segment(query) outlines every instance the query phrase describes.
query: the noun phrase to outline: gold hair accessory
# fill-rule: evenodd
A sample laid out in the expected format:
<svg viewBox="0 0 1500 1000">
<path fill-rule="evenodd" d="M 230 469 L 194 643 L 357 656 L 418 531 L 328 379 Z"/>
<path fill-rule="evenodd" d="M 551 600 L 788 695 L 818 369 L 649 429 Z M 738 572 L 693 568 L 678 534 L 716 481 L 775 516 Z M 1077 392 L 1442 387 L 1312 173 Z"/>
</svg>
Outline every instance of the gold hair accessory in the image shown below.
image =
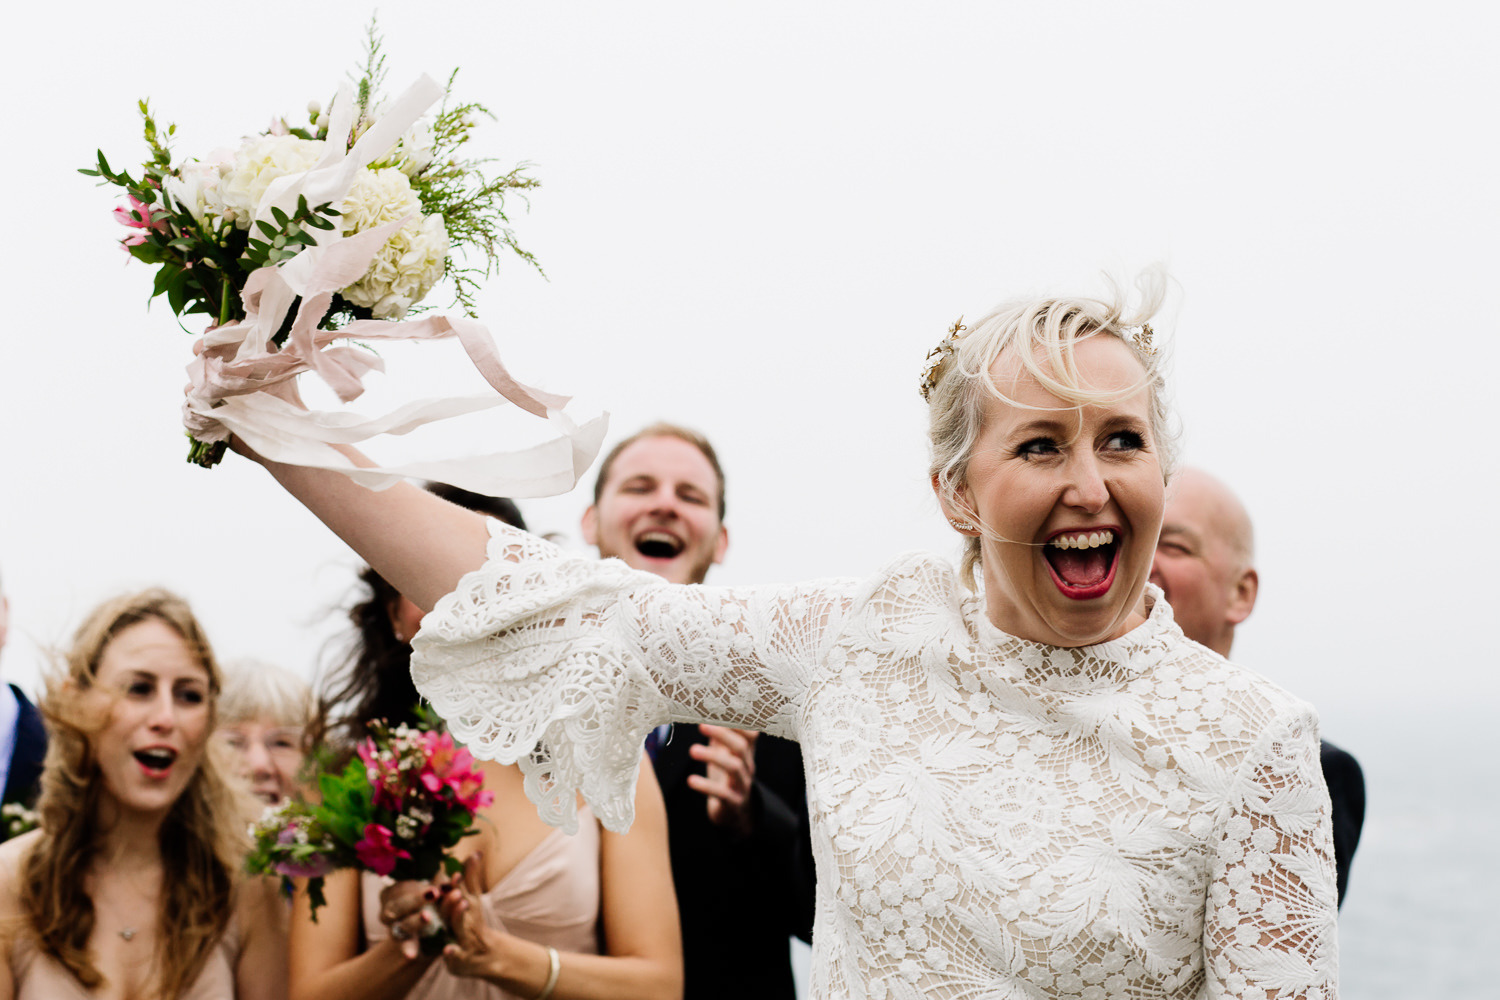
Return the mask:
<svg viewBox="0 0 1500 1000">
<path fill-rule="evenodd" d="M 960 335 L 968 328 L 962 324 L 962 315 L 950 328 L 945 339 L 928 353 L 921 377 L 919 390 L 924 401 L 930 401 L 930 392 L 939 379 L 942 367 L 954 350 Z"/>
<path fill-rule="evenodd" d="M 1154 332 L 1149 323 L 1137 328 L 1129 328 L 1135 345 L 1144 355 L 1153 356 L 1157 353 L 1152 341 Z"/>
</svg>

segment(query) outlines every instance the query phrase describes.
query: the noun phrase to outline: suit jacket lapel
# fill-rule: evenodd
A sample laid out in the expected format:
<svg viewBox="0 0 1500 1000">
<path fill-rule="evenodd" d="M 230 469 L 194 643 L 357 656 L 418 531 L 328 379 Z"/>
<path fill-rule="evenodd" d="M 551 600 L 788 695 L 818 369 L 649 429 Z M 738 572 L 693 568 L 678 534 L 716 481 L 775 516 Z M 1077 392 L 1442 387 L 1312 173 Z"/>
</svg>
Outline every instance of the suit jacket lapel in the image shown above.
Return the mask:
<svg viewBox="0 0 1500 1000">
<path fill-rule="evenodd" d="M 35 801 L 47 744 L 46 732 L 40 712 L 19 689 L 11 685 L 17 700 L 19 711 L 16 724 L 16 741 L 4 790 L 0 802 L 22 802 L 29 805 Z"/>
</svg>

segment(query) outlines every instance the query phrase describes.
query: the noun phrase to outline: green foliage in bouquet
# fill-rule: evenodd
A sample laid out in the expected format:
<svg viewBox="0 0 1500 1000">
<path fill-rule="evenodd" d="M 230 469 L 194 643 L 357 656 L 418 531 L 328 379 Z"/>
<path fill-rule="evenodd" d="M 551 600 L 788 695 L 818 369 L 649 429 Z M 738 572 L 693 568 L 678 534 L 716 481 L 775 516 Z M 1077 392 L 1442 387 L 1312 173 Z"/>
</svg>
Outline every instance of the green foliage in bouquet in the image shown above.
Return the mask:
<svg viewBox="0 0 1500 1000">
<path fill-rule="evenodd" d="M 525 201 L 527 192 L 540 186 L 540 182 L 526 173 L 532 165 L 524 161 L 506 173 L 489 174 L 493 158 L 471 159 L 461 155 L 461 148 L 468 142 L 479 117 L 498 120 L 495 114 L 479 102 L 462 102 L 450 105 L 446 97 L 431 125 L 431 162 L 410 179 L 427 215 L 441 215 L 453 244 L 478 250 L 484 257 L 483 267 L 459 267 L 450 255 L 445 270 L 454 287 L 455 299 L 470 317 L 475 316 L 473 296 L 481 281 L 491 276 L 505 250 L 513 253 L 546 276 L 533 254 L 519 246 L 504 207 L 507 194 L 516 193 Z M 366 32 L 364 64 L 356 81 L 358 120 L 351 143 L 373 122 L 386 73 L 385 58 L 376 20 L 372 18 Z M 446 91 L 451 97 L 458 69 L 451 71 Z"/>
<path fill-rule="evenodd" d="M 254 844 L 245 864 L 252 874 L 281 877 L 290 891 L 292 878 L 305 878 L 313 916 L 325 904 L 324 877 L 335 869 L 354 868 L 401 880 L 430 881 L 441 871 L 453 876 L 462 870 L 462 863 L 447 853 L 463 838 L 475 832 L 475 815 L 494 799 L 468 751 L 455 745 L 451 736 L 426 718 L 415 728 L 372 722 L 369 736 L 342 770 L 324 771 L 317 776 L 320 802 L 290 801 L 267 813 L 252 829 Z"/>
<path fill-rule="evenodd" d="M 450 102 L 456 69 L 437 113 L 413 126 L 391 148 L 357 172 L 347 195 L 338 203 L 309 204 L 301 197 L 294 212 L 263 204 L 272 181 L 313 168 L 330 140 L 351 147 L 381 117 L 385 59 L 374 20 L 367 29 L 364 63 L 358 74 L 354 121 L 349 136 L 328 136 L 329 116 L 318 101 L 309 102 L 307 125 L 295 127 L 278 118 L 267 132 L 246 138 L 232 155 L 216 161 L 184 160 L 174 166 L 170 146 L 177 126 L 160 124 L 148 100 L 138 102 L 149 154 L 138 176 L 113 168 L 100 150 L 95 164 L 79 171 L 123 190 L 127 203 L 114 210 L 115 220 L 132 231 L 121 244 L 133 257 L 157 268 L 150 299 L 163 296 L 178 319 L 201 313 L 220 326 L 245 318 L 241 294 L 249 274 L 262 267 L 279 265 L 317 242 L 316 232 L 336 229 L 346 237 L 405 217 L 359 280 L 336 293 L 319 326 L 337 331 L 356 319 L 402 320 L 445 275 L 451 280 L 455 304 L 474 317 L 476 292 L 508 249 L 542 273 L 533 255 L 518 245 L 506 211 L 505 198 L 539 186 L 524 163 L 505 173 L 492 172 L 493 160 L 468 158 L 462 153 L 479 116 L 496 117 L 477 102 Z M 190 459 L 209 466 L 223 449 L 196 443 Z M 295 318 L 295 304 L 270 342 L 283 345 Z"/>
<path fill-rule="evenodd" d="M 166 295 L 174 315 L 207 314 L 221 325 L 244 317 L 239 295 L 247 271 L 288 258 L 314 241 L 307 228 L 332 229 L 338 212 L 327 202 L 311 210 L 301 198 L 296 215 L 290 218 L 276 209 L 277 226 L 259 223 L 261 240 L 234 224 L 235 214 L 193 213 L 169 194 L 167 181 L 182 179 L 181 168 L 172 168 L 170 152 L 147 100 L 137 102 L 143 119 L 145 140 L 152 156 L 143 164 L 140 178 L 112 169 L 102 150 L 97 152 L 97 166 L 79 172 L 124 189 L 129 203 L 114 211 L 117 222 L 139 231 L 121 242 L 132 257 L 158 267 L 150 298 Z M 168 138 L 175 134 L 175 124 L 164 128 Z"/>
</svg>

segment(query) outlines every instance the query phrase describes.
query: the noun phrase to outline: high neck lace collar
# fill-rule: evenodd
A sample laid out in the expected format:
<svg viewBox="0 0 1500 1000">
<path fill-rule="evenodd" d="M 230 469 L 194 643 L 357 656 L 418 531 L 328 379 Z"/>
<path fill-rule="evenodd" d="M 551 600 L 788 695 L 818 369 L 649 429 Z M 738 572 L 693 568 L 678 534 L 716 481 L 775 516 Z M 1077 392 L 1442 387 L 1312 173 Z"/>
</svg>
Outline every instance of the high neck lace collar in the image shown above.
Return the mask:
<svg viewBox="0 0 1500 1000">
<path fill-rule="evenodd" d="M 1001 671 L 1015 677 L 1022 671 L 1026 680 L 1042 686 L 1067 689 L 1122 682 L 1138 676 L 1155 665 L 1184 638 L 1160 589 L 1149 582 L 1144 593 L 1150 610 L 1145 622 L 1116 639 L 1083 647 L 1061 647 L 1023 639 L 1000 630 L 986 616 L 982 591 L 966 601 L 964 613 L 976 640 L 1008 668 Z"/>
</svg>

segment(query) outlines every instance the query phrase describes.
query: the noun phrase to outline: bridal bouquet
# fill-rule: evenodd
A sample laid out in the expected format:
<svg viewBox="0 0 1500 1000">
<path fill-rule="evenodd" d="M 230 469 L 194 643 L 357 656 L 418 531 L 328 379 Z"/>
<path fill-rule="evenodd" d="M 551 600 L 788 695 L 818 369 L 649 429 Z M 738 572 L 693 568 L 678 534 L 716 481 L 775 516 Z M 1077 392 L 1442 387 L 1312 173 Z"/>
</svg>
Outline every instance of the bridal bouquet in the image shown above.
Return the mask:
<svg viewBox="0 0 1500 1000">
<path fill-rule="evenodd" d="M 475 814 L 493 801 L 493 793 L 483 790 L 483 778 L 467 749 L 457 747 L 445 730 L 375 722 L 370 725 L 371 735 L 358 746 L 357 753 L 341 773 L 322 773 L 318 779 L 320 803 L 291 800 L 270 811 L 251 830 L 254 846 L 246 862 L 249 872 L 280 876 L 289 888 L 291 878 L 306 878 L 313 916 L 326 901 L 323 892 L 324 877 L 334 870 L 353 868 L 400 880 L 429 881 L 441 871 L 453 875 L 462 870 L 462 864 L 446 852 L 474 831 Z M 439 920 L 428 923 L 435 936 L 444 933 Z"/>
<path fill-rule="evenodd" d="M 161 124 L 147 101 L 139 102 L 149 154 L 138 176 L 112 168 L 102 152 L 84 173 L 123 190 L 125 199 L 113 215 L 130 232 L 120 241 L 126 253 L 156 268 L 151 297 L 163 296 L 179 321 L 198 314 L 210 319 L 201 356 L 188 367 L 192 383 L 183 415 L 192 441 L 188 459 L 208 468 L 218 461 L 232 432 L 265 455 L 299 464 L 335 467 L 376 488 L 396 479 L 351 470 L 325 446 L 409 430 L 423 423 L 495 405 L 494 398 L 428 401 L 371 421 L 351 422 L 349 413 L 311 414 L 301 408 L 293 379 L 305 370 L 317 373 L 345 403 L 363 393 L 363 375 L 384 365 L 364 342 L 457 336 L 484 377 L 503 397 L 536 415 L 552 419 L 568 399 L 528 388 L 509 378 L 484 327 L 475 321 L 473 294 L 506 249 L 537 265 L 517 244 L 505 212 L 505 197 L 537 186 L 522 166 L 496 176 L 462 153 L 478 116 L 494 117 L 478 102 L 450 102 L 450 89 L 424 76 L 394 100 L 383 100 L 384 57 L 372 22 L 358 87 L 342 86 L 328 107 L 311 101 L 303 125 L 275 117 L 266 131 L 244 138 L 236 147 L 174 162 L 170 145 L 176 126 Z M 488 493 L 502 486 L 518 497 L 570 488 L 575 455 L 593 457 L 586 440 L 551 450 L 545 476 L 531 454 L 519 467 L 468 468 L 472 487 Z M 449 278 L 463 315 L 406 318 L 444 276 Z M 395 470 L 450 481 L 442 469 Z M 559 421 L 566 438 L 580 437 L 572 422 Z M 460 260 L 483 259 L 483 267 L 458 266 Z"/>
</svg>

